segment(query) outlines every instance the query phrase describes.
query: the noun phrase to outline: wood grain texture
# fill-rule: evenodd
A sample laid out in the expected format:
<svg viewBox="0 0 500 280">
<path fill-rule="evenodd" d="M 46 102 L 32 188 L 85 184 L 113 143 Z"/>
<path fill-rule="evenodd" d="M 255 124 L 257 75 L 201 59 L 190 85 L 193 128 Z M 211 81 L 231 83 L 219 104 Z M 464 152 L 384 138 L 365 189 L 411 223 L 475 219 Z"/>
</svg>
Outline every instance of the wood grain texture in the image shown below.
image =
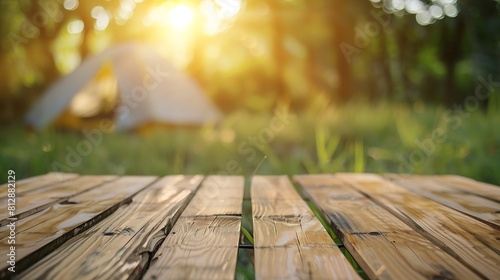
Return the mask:
<svg viewBox="0 0 500 280">
<path fill-rule="evenodd" d="M 68 173 L 51 172 L 46 174 L 23 179 L 16 176 L 16 195 L 20 195 L 25 193 L 39 188 L 48 187 L 54 184 L 73 179 L 78 177 L 78 174 Z M 0 198 L 5 198 L 8 192 L 7 188 L 7 184 L 2 184 L 4 185 L 0 185 Z"/>
<path fill-rule="evenodd" d="M 144 279 L 234 279 L 240 233 L 241 219 L 241 207 L 243 199 L 243 190 L 244 182 L 243 177 L 235 176 L 208 176 L 175 225 L 155 255 L 149 270 L 145 274 Z"/>
<path fill-rule="evenodd" d="M 454 209 L 477 219 L 499 230 L 500 230 L 500 203 L 472 193 L 471 191 L 465 191 L 458 188 L 454 188 L 449 185 L 444 183 L 440 180 L 436 180 L 434 176 L 408 175 L 386 174 L 384 177 L 390 180 L 394 183 L 422 196 Z"/>
<path fill-rule="evenodd" d="M 500 242 L 500 232 L 494 228 L 448 207 L 411 192 L 404 188 L 388 181 L 377 175 L 365 174 L 337 174 L 336 178 L 360 191 L 372 199 L 420 234 L 428 239 L 472 270 L 486 278 L 495 279 L 500 275 Z"/>
<path fill-rule="evenodd" d="M 500 190 L 499 186 L 497 186 L 481 182 L 468 178 L 460 176 L 454 175 L 434 175 L 429 177 L 436 181 L 444 183 L 453 188 L 461 190 L 498 202 L 500 202 Z"/>
<path fill-rule="evenodd" d="M 314 214 L 295 190 L 286 176 L 255 176 L 252 181 L 251 192 L 253 215 L 253 222 L 255 265 L 255 273 L 256 279 L 360 279 L 358 275 L 342 254 Z"/>
<path fill-rule="evenodd" d="M 107 217 L 122 205 L 129 202 L 131 197 L 138 192 L 154 181 L 156 177 L 128 177 L 120 177 L 118 180 L 106 183 L 83 194 L 70 198 L 63 204 L 54 204 L 41 213 L 36 214 L 26 218 L 23 222 L 16 225 L 16 271 L 21 272 L 62 245 L 64 242 L 90 228 L 94 225 Z M 7 230 L 4 226 L 0 232 L 3 238 L 0 241 L 1 246 L 7 246 L 8 240 L 6 234 Z M 10 274 L 7 270 L 7 262 L 0 264 L 0 278 Z M 98 198 L 98 203 L 94 200 Z"/>
<path fill-rule="evenodd" d="M 335 176 L 331 175 L 302 175 L 293 177 L 302 187 L 307 194 L 322 211 L 329 220 L 335 232 L 368 276 L 372 279 L 480 279 L 476 274 L 428 240 L 420 235 L 400 220 L 386 210 L 363 195 Z"/>
<path fill-rule="evenodd" d="M 122 205 L 118 210 L 96 226 L 72 239 L 43 259 L 21 276 L 27 279 L 122 279 L 139 278 L 149 262 L 150 256 L 167 235 L 194 193 L 203 178 L 202 176 L 190 176 L 176 175 L 164 177 L 135 196 L 130 204 Z"/>
<path fill-rule="evenodd" d="M 22 194 L 16 195 L 16 214 L 14 217 L 19 220 L 45 209 L 57 203 L 61 203 L 76 195 L 97 187 L 106 182 L 110 182 L 117 179 L 117 176 L 92 176 L 88 175 L 79 177 L 73 180 L 60 182 L 50 186 L 33 190 Z M 2 207 L 0 210 L 0 227 L 8 224 L 8 217 L 7 207 Z M 2 205 L 7 198 L 0 199 Z"/>
</svg>

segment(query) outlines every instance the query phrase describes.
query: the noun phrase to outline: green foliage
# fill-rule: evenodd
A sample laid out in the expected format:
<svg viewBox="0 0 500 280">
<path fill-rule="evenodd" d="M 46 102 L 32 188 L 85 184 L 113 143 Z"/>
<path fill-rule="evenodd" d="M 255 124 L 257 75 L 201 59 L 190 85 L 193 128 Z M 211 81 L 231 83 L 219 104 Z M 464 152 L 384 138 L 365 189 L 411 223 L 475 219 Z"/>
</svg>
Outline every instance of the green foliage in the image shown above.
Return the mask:
<svg viewBox="0 0 500 280">
<path fill-rule="evenodd" d="M 242 226 L 241 229 L 241 230 L 245 237 L 249 240 L 250 244 L 254 245 L 254 240 L 253 238 L 246 228 Z"/>
<path fill-rule="evenodd" d="M 50 130 L 37 134 L 26 132 L 18 125 L 7 126 L 0 130 L 1 152 L 0 169 L 14 169 L 20 178 L 54 171 L 54 162 L 62 171 L 86 174 L 114 174 L 161 175 L 184 173 L 189 174 L 239 174 L 243 175 L 262 174 L 286 174 L 344 172 L 404 172 L 438 174 L 453 173 L 496 184 L 500 184 L 500 174 L 496 171 L 500 166 L 500 132 L 497 128 L 500 117 L 498 110 L 489 110 L 487 114 L 479 110 L 471 111 L 453 111 L 417 103 L 412 107 L 382 103 L 376 106 L 355 105 L 325 109 L 320 115 L 311 113 L 298 115 L 280 131 L 273 132 L 271 140 L 264 131 L 270 127 L 271 114 L 252 115 L 242 112 L 231 114 L 217 127 L 208 126 L 196 129 L 155 130 L 143 135 L 130 133 L 118 134 L 104 134 L 100 143 L 88 146 L 89 141 L 85 134 L 62 132 Z M 258 141 L 252 145 L 252 139 Z"/>
</svg>

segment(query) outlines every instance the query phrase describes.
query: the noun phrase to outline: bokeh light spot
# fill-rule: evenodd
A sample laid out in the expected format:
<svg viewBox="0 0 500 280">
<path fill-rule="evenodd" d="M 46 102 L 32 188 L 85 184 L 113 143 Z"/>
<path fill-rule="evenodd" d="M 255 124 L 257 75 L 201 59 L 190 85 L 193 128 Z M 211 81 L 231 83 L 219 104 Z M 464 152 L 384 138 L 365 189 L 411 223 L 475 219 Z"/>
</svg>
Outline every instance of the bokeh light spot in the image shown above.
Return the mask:
<svg viewBox="0 0 500 280">
<path fill-rule="evenodd" d="M 458 14 L 458 10 L 456 6 L 452 4 L 451 4 L 444 6 L 444 13 L 449 17 L 456 17 Z"/>
<path fill-rule="evenodd" d="M 67 29 L 68 33 L 73 34 L 78 34 L 82 32 L 84 28 L 84 22 L 81 20 L 73 20 L 67 25 Z"/>
<path fill-rule="evenodd" d="M 64 8 L 67 10 L 71 11 L 76 10 L 79 4 L 79 1 L 77 0 L 65 0 L 63 4 Z"/>
</svg>

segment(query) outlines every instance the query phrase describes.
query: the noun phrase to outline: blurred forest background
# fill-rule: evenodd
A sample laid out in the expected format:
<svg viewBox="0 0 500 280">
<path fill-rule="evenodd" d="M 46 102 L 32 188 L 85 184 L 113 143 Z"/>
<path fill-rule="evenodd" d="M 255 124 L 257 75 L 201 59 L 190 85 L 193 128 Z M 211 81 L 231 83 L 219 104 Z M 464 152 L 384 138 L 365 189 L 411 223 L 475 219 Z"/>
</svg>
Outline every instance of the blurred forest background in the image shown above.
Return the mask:
<svg viewBox="0 0 500 280">
<path fill-rule="evenodd" d="M 94 0 L 63 0 L 13 1 L 9 0 L 0 2 L 1 37 L 0 94 L 0 120 L 5 121 L 19 118 L 53 81 L 72 70 L 86 57 L 116 43 L 131 40 L 145 42 L 157 47 L 160 53 L 193 76 L 225 112 L 243 108 L 254 111 L 268 111 L 280 102 L 296 110 L 306 110 L 318 102 L 340 104 L 353 100 L 414 102 L 419 101 L 451 105 L 462 102 L 466 96 L 473 94 L 479 77 L 499 79 L 500 51 L 500 2 L 491 0 L 478 1 L 468 0 L 313 0 L 213 0 L 191 1 L 155 0 L 118 0 L 114 1 Z M 497 106 L 496 94 L 488 101 Z"/>
<path fill-rule="evenodd" d="M 289 174 L 352 172 L 435 174 L 457 174 L 500 186 L 500 0 L 135 0 L 0 0 L 0 171 L 14 170 L 17 180 L 53 171 L 87 174 L 146 175 L 197 174 L 246 175 L 246 187 L 253 174 Z M 130 41 L 139 41 L 150 45 L 170 62 L 193 77 L 225 115 L 218 125 L 208 124 L 193 128 L 162 128 L 146 133 L 112 133 L 96 130 L 65 131 L 52 126 L 36 133 L 27 130 L 23 122 L 25 114 L 51 84 L 78 67 L 82 60 L 113 45 Z M 250 249 L 239 260 L 235 279 L 254 279 Z M 243 227 L 252 233 L 252 220 L 243 218 Z M 243 217 L 251 217 L 249 204 L 245 204 Z"/>
<path fill-rule="evenodd" d="M 190 1 L 159 0 L 0 0 L 0 143 L 0 170 L 14 169 L 20 178 L 53 171 L 62 171 L 86 174 L 144 174 L 199 173 L 251 174 L 257 169 L 262 174 L 287 174 L 350 171 L 359 172 L 452 173 L 500 184 L 500 85 L 500 2 L 493 0 L 207 0 Z M 163 56 L 195 79 L 226 116 L 218 127 L 206 126 L 196 130 L 176 130 L 160 131 L 145 137 L 135 134 L 109 134 L 87 154 L 71 157 L 86 140 L 84 135 L 48 129 L 37 134 L 26 133 L 20 120 L 50 84 L 75 69 L 83 59 L 112 45 L 126 41 L 138 41 L 150 44 Z M 286 108 L 295 118 L 281 132 L 266 136 L 262 131 L 268 127 L 275 108 Z M 251 144 L 251 138 L 268 137 L 259 143 Z"/>
</svg>

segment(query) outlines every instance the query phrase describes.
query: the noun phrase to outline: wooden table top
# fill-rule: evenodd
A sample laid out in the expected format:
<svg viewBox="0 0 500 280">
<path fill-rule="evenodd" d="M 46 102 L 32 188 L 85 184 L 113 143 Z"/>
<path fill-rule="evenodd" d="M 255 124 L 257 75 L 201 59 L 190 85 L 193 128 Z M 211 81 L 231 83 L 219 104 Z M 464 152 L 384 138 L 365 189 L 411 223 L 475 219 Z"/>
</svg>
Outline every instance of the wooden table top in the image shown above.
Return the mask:
<svg viewBox="0 0 500 280">
<path fill-rule="evenodd" d="M 0 278 L 43 279 L 234 279 L 237 263 L 243 251 L 251 250 L 255 279 L 434 279 L 500 279 L 500 187 L 453 175 L 433 175 L 359 174 L 349 173 L 285 176 L 255 176 L 246 180 L 241 176 L 172 175 L 163 177 L 147 176 L 114 176 L 49 173 L 18 181 L 15 185 L 15 201 L 6 184 L 0 188 L 0 240 L 2 251 Z M 246 216 L 252 221 L 251 238 L 243 238 L 241 223 Z M 15 274 L 11 270 L 8 252 L 15 252 Z"/>
</svg>

